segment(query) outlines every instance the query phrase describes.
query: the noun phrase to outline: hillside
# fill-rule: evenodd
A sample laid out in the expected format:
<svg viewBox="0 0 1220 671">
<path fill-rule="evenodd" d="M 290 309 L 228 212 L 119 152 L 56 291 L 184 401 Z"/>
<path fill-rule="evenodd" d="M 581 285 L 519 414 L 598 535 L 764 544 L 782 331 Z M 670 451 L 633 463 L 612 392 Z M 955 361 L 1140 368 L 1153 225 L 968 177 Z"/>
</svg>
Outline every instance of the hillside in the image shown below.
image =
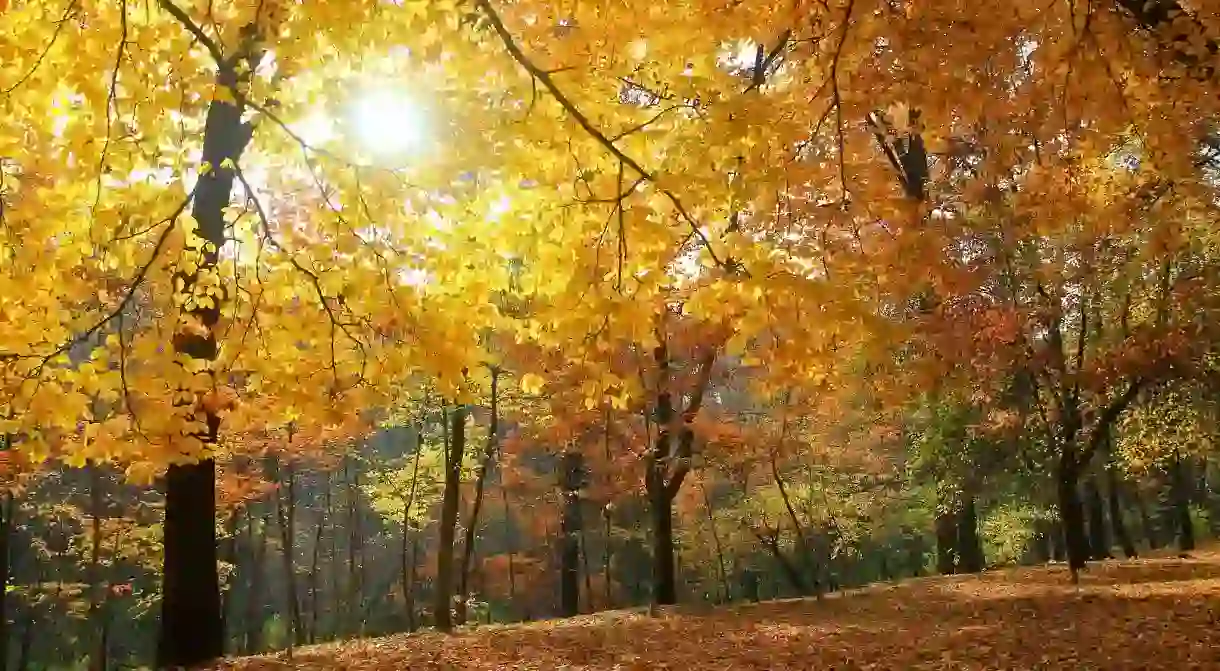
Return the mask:
<svg viewBox="0 0 1220 671">
<path fill-rule="evenodd" d="M 567 670 L 694 669 L 709 671 L 720 669 L 1220 669 L 1220 552 L 1212 550 L 1187 559 L 1152 559 L 1091 565 L 1078 588 L 1068 585 L 1064 568 L 1055 566 L 995 571 L 976 576 L 929 578 L 878 586 L 822 600 L 791 600 L 727 608 L 701 614 L 678 609 L 653 616 L 622 611 L 527 625 L 484 627 L 450 636 L 419 634 L 298 649 L 291 662 L 278 655 L 231 660 L 219 668 L 246 671 L 281 669 L 541 669 Z"/>
</svg>

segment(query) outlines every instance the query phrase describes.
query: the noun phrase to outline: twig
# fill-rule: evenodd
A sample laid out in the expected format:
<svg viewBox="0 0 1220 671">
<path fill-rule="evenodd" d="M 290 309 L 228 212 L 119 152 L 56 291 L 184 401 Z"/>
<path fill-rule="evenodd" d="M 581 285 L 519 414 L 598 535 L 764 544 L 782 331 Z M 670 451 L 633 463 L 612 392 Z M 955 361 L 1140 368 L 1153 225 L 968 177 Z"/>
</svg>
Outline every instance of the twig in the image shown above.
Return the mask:
<svg viewBox="0 0 1220 671">
<path fill-rule="evenodd" d="M 541 69 L 527 57 L 506 27 L 489 0 L 476 0 L 476 4 L 483 12 L 511 56 L 533 79 L 542 84 L 561 106 L 584 131 L 623 164 L 654 184 L 658 189 L 672 204 L 679 215 L 692 229 L 691 235 L 699 239 L 717 265 L 729 271 L 735 269 L 720 259 L 714 251 L 710 242 L 698 223 L 689 213 L 677 195 L 668 189 L 657 184 L 654 175 L 633 158 L 617 147 L 612 140 L 594 126 L 591 122 L 557 85 L 549 72 Z"/>
</svg>

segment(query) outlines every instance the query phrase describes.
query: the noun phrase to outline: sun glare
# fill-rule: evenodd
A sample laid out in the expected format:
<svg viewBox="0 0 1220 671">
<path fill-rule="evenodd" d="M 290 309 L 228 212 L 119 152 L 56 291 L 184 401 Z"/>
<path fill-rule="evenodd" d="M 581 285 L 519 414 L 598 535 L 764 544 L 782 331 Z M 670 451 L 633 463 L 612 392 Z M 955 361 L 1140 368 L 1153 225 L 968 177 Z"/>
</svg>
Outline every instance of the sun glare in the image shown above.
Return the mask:
<svg viewBox="0 0 1220 671">
<path fill-rule="evenodd" d="M 356 98 L 352 105 L 350 122 L 357 138 L 366 151 L 383 156 L 395 156 L 419 150 L 427 138 L 427 123 L 422 110 L 417 103 L 404 93 L 390 89 L 380 89 L 366 92 Z"/>
</svg>

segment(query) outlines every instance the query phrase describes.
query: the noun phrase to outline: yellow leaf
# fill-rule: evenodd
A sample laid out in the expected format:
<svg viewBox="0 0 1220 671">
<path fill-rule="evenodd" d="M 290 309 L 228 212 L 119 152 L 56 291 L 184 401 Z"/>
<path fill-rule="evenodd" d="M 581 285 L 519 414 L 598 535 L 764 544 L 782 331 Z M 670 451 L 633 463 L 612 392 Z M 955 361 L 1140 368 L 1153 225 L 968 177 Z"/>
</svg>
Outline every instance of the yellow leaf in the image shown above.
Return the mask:
<svg viewBox="0 0 1220 671">
<path fill-rule="evenodd" d="M 528 394 L 539 394 L 546 382 L 539 376 L 532 373 L 528 373 L 522 377 L 520 384 L 522 391 Z"/>
</svg>

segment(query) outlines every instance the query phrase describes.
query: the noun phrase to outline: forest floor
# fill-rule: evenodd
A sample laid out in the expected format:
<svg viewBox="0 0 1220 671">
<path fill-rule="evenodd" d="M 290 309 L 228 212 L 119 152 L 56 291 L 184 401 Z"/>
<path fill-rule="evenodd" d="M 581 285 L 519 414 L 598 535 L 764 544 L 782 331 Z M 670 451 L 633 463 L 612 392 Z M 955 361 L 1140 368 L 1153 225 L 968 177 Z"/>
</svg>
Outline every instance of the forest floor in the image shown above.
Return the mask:
<svg viewBox="0 0 1220 671">
<path fill-rule="evenodd" d="M 291 661 L 282 654 L 230 660 L 218 668 L 245 671 L 292 669 L 396 669 L 597 671 L 628 670 L 918 669 L 1106 669 L 1220 669 L 1220 549 L 1208 549 L 1186 559 L 1164 558 L 1092 563 L 1077 587 L 1069 584 L 1066 568 L 1060 565 L 989 571 L 979 575 L 925 578 L 872 586 L 822 599 L 787 600 L 720 608 L 700 613 L 679 607 L 658 612 L 612 611 L 563 620 L 473 628 L 450 635 L 420 633 L 296 649 Z"/>
</svg>

